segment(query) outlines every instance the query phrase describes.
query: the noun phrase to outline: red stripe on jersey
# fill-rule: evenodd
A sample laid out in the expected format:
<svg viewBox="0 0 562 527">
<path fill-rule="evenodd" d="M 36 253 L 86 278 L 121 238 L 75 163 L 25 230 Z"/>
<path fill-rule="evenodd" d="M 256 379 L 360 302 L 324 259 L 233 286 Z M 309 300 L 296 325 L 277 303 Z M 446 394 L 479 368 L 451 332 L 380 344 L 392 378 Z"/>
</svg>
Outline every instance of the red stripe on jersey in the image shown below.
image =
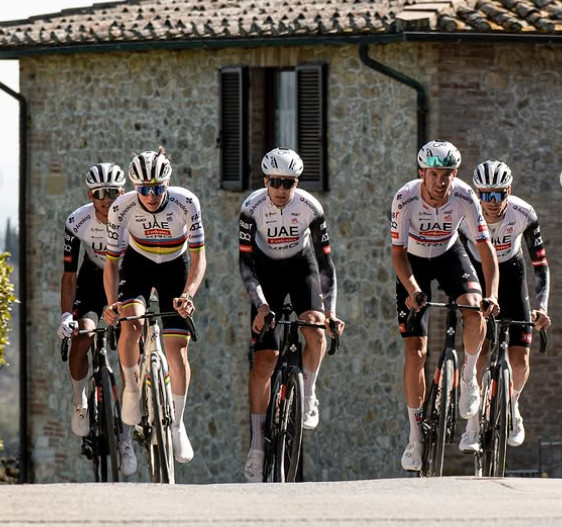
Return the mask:
<svg viewBox="0 0 562 527">
<path fill-rule="evenodd" d="M 242 252 L 253 252 L 253 246 L 243 245 L 239 245 L 239 251 Z"/>
</svg>

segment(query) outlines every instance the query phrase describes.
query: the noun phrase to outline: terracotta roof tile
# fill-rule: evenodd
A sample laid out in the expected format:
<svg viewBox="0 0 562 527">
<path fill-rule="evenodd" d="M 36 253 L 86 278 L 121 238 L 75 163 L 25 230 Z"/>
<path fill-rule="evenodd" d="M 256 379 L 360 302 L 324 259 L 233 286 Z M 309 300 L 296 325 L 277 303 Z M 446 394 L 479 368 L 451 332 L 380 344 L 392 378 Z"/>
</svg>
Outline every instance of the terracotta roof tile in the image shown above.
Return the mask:
<svg viewBox="0 0 562 527">
<path fill-rule="evenodd" d="M 212 0 L 129 0 L 124 2 L 95 4 L 86 8 L 68 9 L 23 20 L 0 23 L 0 53 L 5 50 L 26 50 L 37 48 L 113 43 L 138 43 L 186 41 L 195 40 L 231 43 L 238 39 L 275 39 L 293 37 L 359 37 L 406 31 L 424 31 L 438 33 L 470 33 L 551 34 L 562 35 L 562 0 Z"/>
</svg>

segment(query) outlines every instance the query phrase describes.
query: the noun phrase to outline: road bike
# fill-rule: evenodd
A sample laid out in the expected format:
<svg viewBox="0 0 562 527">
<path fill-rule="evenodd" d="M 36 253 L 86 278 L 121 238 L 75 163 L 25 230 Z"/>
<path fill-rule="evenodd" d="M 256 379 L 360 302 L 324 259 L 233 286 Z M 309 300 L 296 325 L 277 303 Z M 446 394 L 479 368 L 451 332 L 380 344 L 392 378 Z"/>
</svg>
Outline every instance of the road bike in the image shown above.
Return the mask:
<svg viewBox="0 0 562 527">
<path fill-rule="evenodd" d="M 303 428 L 304 398 L 302 363 L 302 344 L 299 338 L 299 328 L 310 327 L 325 329 L 325 325 L 312 323 L 290 318 L 294 308 L 289 304 L 284 304 L 281 318 L 274 325 L 283 327 L 279 357 L 271 381 L 271 396 L 266 416 L 265 429 L 263 482 L 293 482 L 300 478 L 301 455 Z M 339 345 L 339 338 L 332 320 L 331 328 L 336 337 L 332 341 L 328 354 L 333 355 Z M 270 326 L 275 316 L 273 312 L 266 317 L 261 339 Z"/>
<path fill-rule="evenodd" d="M 513 413 L 511 405 L 512 381 L 512 373 L 509 361 L 509 326 L 533 327 L 533 323 L 529 321 L 518 321 L 502 318 L 493 321 L 494 329 L 490 339 L 490 345 L 491 351 L 488 363 L 483 373 L 481 393 L 482 395 L 479 413 L 480 431 L 480 449 L 475 455 L 475 475 L 480 476 L 503 477 L 505 473 L 507 442 L 510 432 L 513 428 Z M 541 330 L 539 352 L 545 353 L 548 342 L 548 338 L 545 330 Z"/>
<path fill-rule="evenodd" d="M 118 447 L 119 439 L 122 428 L 120 403 L 114 374 L 108 360 L 106 331 L 111 341 L 113 328 L 103 328 L 99 327 L 91 330 L 78 330 L 75 334 L 83 336 L 95 336 L 91 347 L 92 353 L 92 372 L 88 382 L 87 396 L 89 424 L 89 434 L 82 439 L 81 453 L 92 461 L 93 474 L 95 482 L 119 481 L 119 470 Z M 68 356 L 70 337 L 62 340 L 61 351 L 62 360 L 66 361 Z"/>
<path fill-rule="evenodd" d="M 455 303 L 450 297 L 446 303 L 432 302 L 426 302 L 420 313 L 411 308 L 407 321 L 407 330 L 411 333 L 416 318 L 421 317 L 426 306 L 446 309 L 445 337 L 443 350 L 439 356 L 435 372 L 423 406 L 423 420 L 422 424 L 423 438 L 423 446 L 422 467 L 419 476 L 426 477 L 441 477 L 443 474 L 445 445 L 454 441 L 457 416 L 457 406 L 459 387 L 459 361 L 456 349 L 456 336 L 458 321 L 457 311 L 461 309 L 480 310 L 478 306 L 463 305 Z M 418 302 L 423 303 L 425 296 L 419 298 Z"/>
<path fill-rule="evenodd" d="M 175 484 L 175 475 L 174 458 L 172 442 L 172 427 L 175 422 L 174 410 L 169 373 L 168 362 L 160 340 L 160 326 L 158 322 L 159 317 L 177 316 L 178 312 L 174 311 L 159 313 L 148 311 L 142 315 L 120 317 L 118 322 L 140 320 L 144 320 L 144 327 L 143 334 L 140 340 L 140 350 L 141 358 L 140 367 L 139 386 L 141 394 L 141 422 L 135 426 L 134 437 L 146 450 L 151 483 Z M 188 316 L 186 320 L 192 341 L 198 341 L 192 318 Z"/>
</svg>

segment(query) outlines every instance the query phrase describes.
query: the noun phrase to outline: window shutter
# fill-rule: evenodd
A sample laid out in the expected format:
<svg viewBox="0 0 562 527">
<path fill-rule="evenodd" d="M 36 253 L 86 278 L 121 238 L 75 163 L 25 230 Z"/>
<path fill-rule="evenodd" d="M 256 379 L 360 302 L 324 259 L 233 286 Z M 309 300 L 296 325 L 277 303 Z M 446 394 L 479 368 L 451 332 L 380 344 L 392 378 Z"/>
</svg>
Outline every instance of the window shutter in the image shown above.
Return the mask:
<svg viewBox="0 0 562 527">
<path fill-rule="evenodd" d="M 248 96 L 249 76 L 248 67 L 228 67 L 221 69 L 221 96 L 220 119 L 220 136 L 219 140 L 220 150 L 221 187 L 228 190 L 244 190 L 248 188 L 249 170 L 249 124 L 248 107 L 249 103 Z"/>
<path fill-rule="evenodd" d="M 327 139 L 327 64 L 305 64 L 297 66 L 297 92 L 298 152 L 304 162 L 304 170 L 300 179 L 303 187 L 314 190 L 328 190 Z"/>
</svg>

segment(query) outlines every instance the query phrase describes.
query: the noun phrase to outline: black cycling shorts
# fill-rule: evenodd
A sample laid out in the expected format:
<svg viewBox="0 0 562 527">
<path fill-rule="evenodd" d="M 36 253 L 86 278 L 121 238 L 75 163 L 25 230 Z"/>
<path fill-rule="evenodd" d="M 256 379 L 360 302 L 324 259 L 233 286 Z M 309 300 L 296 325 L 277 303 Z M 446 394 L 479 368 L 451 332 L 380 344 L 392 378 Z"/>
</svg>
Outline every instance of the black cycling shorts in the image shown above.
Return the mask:
<svg viewBox="0 0 562 527">
<path fill-rule="evenodd" d="M 500 308 L 499 318 L 508 318 L 512 320 L 523 321 L 531 320 L 531 312 L 529 302 L 528 292 L 524 259 L 521 253 L 507 261 L 499 264 L 499 277 L 498 300 Z M 527 327 L 515 325 L 511 325 L 509 329 L 510 340 L 509 345 L 530 348 L 532 341 L 532 326 Z M 481 264 L 475 261 L 475 266 L 483 288 L 485 283 Z"/>
<path fill-rule="evenodd" d="M 319 274 L 318 263 L 311 249 L 306 249 L 297 255 L 290 258 L 278 260 L 269 258 L 259 251 L 256 251 L 255 267 L 258 280 L 262 287 L 263 293 L 271 310 L 280 318 L 283 305 L 288 294 L 294 310 L 298 315 L 310 310 L 324 312 L 324 307 Z M 252 333 L 255 351 L 266 349 L 279 350 L 279 331 L 268 331 L 260 343 L 257 342 L 257 335 Z M 257 310 L 252 303 L 251 316 L 252 322 L 257 314 Z"/>
<path fill-rule="evenodd" d="M 149 305 L 151 291 L 154 286 L 158 294 L 160 312 L 174 311 L 173 299 L 179 297 L 183 292 L 187 279 L 189 267 L 188 257 L 186 252 L 177 258 L 169 262 L 157 263 L 140 254 L 130 247 L 128 247 L 123 258 L 120 274 L 118 297 L 120 302 L 126 302 L 138 298 L 144 300 L 145 305 Z M 180 334 L 185 334 L 188 327 L 186 322 L 179 314 L 176 316 L 162 317 L 163 332 L 164 336 L 173 334 L 174 330 L 178 330 Z"/>
<path fill-rule="evenodd" d="M 431 300 L 431 282 L 435 279 L 447 296 L 457 300 L 462 294 L 475 293 L 482 295 L 482 289 L 475 269 L 462 243 L 458 240 L 451 248 L 443 254 L 435 258 L 423 258 L 409 254 L 408 257 L 414 276 L 423 292 L 428 296 L 428 301 Z M 406 301 L 408 294 L 401 282 L 397 278 L 396 283 L 396 305 L 399 328 L 402 337 L 427 336 L 428 332 L 428 319 L 430 310 L 426 309 L 421 317 L 417 317 L 412 332 L 407 332 L 406 322 L 409 310 L 406 306 Z"/>
<path fill-rule="evenodd" d="M 102 315 L 103 310 L 107 303 L 103 282 L 103 269 L 101 269 L 90 260 L 85 257 L 77 275 L 75 300 L 73 306 L 73 317 L 77 320 L 83 318 L 90 318 L 97 324 Z"/>
</svg>

